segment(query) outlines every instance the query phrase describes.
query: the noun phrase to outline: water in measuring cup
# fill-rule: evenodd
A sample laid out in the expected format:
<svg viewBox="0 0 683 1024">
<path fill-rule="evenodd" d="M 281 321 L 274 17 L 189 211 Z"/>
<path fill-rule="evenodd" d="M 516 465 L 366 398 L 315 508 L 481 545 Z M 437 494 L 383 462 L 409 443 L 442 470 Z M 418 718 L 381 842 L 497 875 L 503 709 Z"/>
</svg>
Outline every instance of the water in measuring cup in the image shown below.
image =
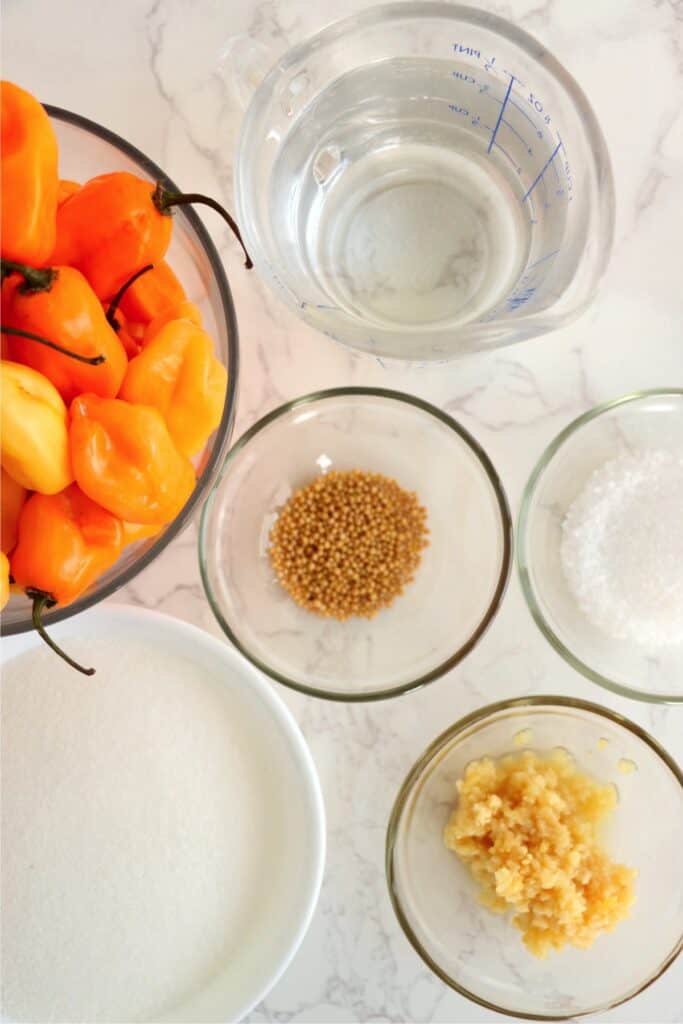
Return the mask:
<svg viewBox="0 0 683 1024">
<path fill-rule="evenodd" d="M 471 69 L 454 61 L 399 58 L 378 63 L 345 74 L 305 108 L 284 141 L 271 177 L 270 212 L 274 235 L 289 274 L 298 274 L 312 303 L 341 309 L 356 320 L 390 329 L 441 328 L 480 319 L 511 291 L 528 259 L 532 230 L 516 158 L 489 145 L 507 83 L 493 78 L 482 96 L 472 89 Z"/>
</svg>

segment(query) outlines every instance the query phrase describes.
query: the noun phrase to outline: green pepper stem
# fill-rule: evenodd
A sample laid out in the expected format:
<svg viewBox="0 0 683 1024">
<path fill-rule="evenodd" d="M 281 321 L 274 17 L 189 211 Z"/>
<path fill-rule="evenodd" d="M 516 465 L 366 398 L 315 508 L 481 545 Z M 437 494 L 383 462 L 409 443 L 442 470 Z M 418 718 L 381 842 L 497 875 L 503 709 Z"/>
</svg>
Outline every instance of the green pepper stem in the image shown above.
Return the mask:
<svg viewBox="0 0 683 1024">
<path fill-rule="evenodd" d="M 121 326 L 116 318 L 116 314 L 118 307 L 126 292 L 137 279 L 154 268 L 154 264 L 150 263 L 134 273 L 120 288 L 110 302 L 106 315 L 106 318 L 111 327 L 116 331 L 120 330 Z"/>
<path fill-rule="evenodd" d="M 105 355 L 101 354 L 91 357 L 85 356 L 36 334 L 17 328 L 7 326 L 3 324 L 0 327 L 0 331 L 5 334 L 13 335 L 28 339 L 39 343 L 79 362 L 94 366 L 99 365 L 106 361 Z"/>
<path fill-rule="evenodd" d="M 37 293 L 50 290 L 58 275 L 58 271 L 53 268 L 34 268 L 28 265 L 5 259 L 0 259 L 0 275 L 3 281 L 10 274 L 15 272 L 20 274 L 24 277 L 24 281 L 17 289 L 23 294 Z"/>
<path fill-rule="evenodd" d="M 208 206 L 218 213 L 226 222 L 237 239 L 245 255 L 245 267 L 250 270 L 253 265 L 252 261 L 247 251 L 238 226 L 233 218 L 222 205 L 212 198 L 198 193 L 177 193 L 171 192 L 164 188 L 161 182 L 158 182 L 152 196 L 154 204 L 160 213 L 170 215 L 172 207 L 193 204 L 202 204 Z"/>
<path fill-rule="evenodd" d="M 55 599 L 47 592 L 33 588 L 26 588 L 26 595 L 33 601 L 32 612 L 32 621 L 35 629 L 43 641 L 60 657 L 71 667 L 85 675 L 90 676 L 96 673 L 94 668 L 85 668 L 66 654 L 50 637 L 47 633 L 42 622 L 42 613 L 44 609 L 48 609 L 56 603 Z"/>
</svg>

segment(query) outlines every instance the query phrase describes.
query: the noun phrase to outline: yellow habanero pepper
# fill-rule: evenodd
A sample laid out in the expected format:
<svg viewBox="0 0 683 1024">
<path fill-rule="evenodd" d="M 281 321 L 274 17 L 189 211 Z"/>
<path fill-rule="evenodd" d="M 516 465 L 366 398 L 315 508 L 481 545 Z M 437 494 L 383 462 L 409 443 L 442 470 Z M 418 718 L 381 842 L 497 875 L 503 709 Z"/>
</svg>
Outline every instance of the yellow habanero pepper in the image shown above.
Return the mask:
<svg viewBox="0 0 683 1024">
<path fill-rule="evenodd" d="M 4 608 L 8 602 L 10 594 L 9 575 L 10 568 L 7 556 L 4 552 L 0 552 L 0 611 Z"/>
<path fill-rule="evenodd" d="M 227 370 L 215 356 L 211 339 L 202 328 L 185 319 L 168 322 L 129 363 L 118 397 L 133 404 L 152 406 L 158 409 L 178 450 L 189 457 L 200 451 L 220 422 L 224 407 L 227 385 Z"/>
<path fill-rule="evenodd" d="M 0 419 L 0 459 L 2 466 L 11 477 L 25 488 L 45 494 L 57 494 L 74 480 L 70 459 L 66 407 L 54 385 L 44 376 L 30 367 L 4 360 L 0 364 L 0 389 L 2 397 Z"/>
</svg>

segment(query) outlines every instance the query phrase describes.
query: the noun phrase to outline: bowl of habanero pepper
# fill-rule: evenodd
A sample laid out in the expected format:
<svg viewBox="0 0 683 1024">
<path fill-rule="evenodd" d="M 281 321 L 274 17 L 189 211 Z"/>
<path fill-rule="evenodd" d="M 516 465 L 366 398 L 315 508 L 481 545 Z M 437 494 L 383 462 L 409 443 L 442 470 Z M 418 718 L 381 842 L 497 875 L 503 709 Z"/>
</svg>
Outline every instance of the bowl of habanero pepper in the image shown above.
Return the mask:
<svg viewBox="0 0 683 1024">
<path fill-rule="evenodd" d="M 240 233 L 229 213 L 210 197 L 180 191 L 158 166 L 119 136 L 73 113 L 41 104 L 19 86 L 2 81 L 1 318 L 3 359 L 0 365 L 2 550 L 0 554 L 0 598 L 2 633 L 13 634 L 35 628 L 55 650 L 46 627 L 111 595 L 150 563 L 189 522 L 205 498 L 223 462 L 233 426 L 238 366 L 238 332 L 232 298 L 220 257 L 194 206 L 204 203 L 222 216 L 241 245 Z"/>
</svg>

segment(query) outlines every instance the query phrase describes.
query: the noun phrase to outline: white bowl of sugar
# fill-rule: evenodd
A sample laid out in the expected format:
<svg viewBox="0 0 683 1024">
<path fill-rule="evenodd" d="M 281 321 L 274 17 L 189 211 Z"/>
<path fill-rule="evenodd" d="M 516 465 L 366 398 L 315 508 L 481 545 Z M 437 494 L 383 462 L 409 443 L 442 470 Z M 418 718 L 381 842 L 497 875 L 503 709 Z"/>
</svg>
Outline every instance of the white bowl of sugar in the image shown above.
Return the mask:
<svg viewBox="0 0 683 1024">
<path fill-rule="evenodd" d="M 97 669 L 91 679 L 73 671 L 30 633 L 4 640 L 2 696 L 2 852 L 3 938 L 1 954 L 3 1020 L 100 1021 L 238 1021 L 264 997 L 293 957 L 310 922 L 318 895 L 324 863 L 325 839 L 323 803 L 313 761 L 294 719 L 268 683 L 226 644 L 185 623 L 150 611 L 106 604 L 54 626 L 54 638 Z"/>
</svg>

